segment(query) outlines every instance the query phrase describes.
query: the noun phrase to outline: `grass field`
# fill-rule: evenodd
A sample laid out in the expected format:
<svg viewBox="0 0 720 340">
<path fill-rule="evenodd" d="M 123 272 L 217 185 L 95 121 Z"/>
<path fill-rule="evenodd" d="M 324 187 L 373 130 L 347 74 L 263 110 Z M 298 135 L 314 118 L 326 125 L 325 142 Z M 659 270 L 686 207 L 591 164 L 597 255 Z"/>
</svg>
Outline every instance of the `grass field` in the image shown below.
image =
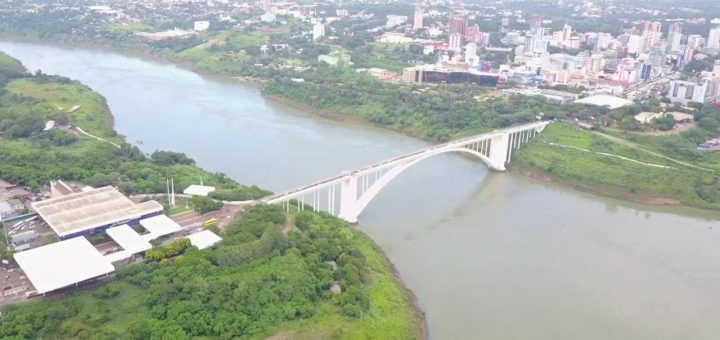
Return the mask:
<svg viewBox="0 0 720 340">
<path fill-rule="evenodd" d="M 514 153 L 512 162 L 513 168 L 553 178 L 574 186 L 623 198 L 648 202 L 680 204 L 712 209 L 720 208 L 720 191 L 718 190 L 720 182 L 716 173 L 690 168 L 640 150 L 618 143 L 584 130 L 560 123 L 548 125 L 539 138 Z M 605 153 L 628 158 L 640 162 L 658 165 L 666 167 L 650 166 L 600 153 Z M 591 152 L 575 149 L 570 147 L 585 149 Z"/>
<path fill-rule="evenodd" d="M 41 83 L 33 79 L 18 79 L 9 83 L 6 88 L 10 93 L 38 99 L 38 103 L 32 106 L 31 110 L 33 114 L 50 113 L 65 111 L 73 124 L 92 134 L 118 142 L 123 142 L 113 131 L 113 120 L 111 115 L 105 113 L 107 109 L 104 98 L 84 85 L 77 83 L 59 83 L 55 82 Z M 81 106 L 73 112 L 66 112 L 75 106 Z"/>
</svg>

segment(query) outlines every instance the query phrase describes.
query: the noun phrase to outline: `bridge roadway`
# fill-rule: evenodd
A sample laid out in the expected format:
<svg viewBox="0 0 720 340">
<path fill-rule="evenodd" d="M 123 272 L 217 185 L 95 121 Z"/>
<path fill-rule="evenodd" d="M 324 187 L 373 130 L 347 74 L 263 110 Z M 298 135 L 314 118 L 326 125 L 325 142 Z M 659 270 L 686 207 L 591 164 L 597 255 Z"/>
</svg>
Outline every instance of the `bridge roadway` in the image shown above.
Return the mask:
<svg viewBox="0 0 720 340">
<path fill-rule="evenodd" d="M 504 171 L 506 165 L 511 159 L 512 151 L 540 133 L 549 122 L 535 122 L 498 130 L 483 134 L 460 139 L 433 146 L 411 153 L 359 168 L 352 171 L 343 171 L 341 174 L 260 199 L 257 203 L 273 204 L 285 203 L 286 209 L 290 209 L 290 201 L 294 199 L 298 210 L 303 210 L 308 204 L 316 211 L 323 210 L 355 223 L 360 213 L 377 194 L 383 188 L 396 176 L 408 168 L 425 159 L 440 154 L 450 152 L 464 152 L 474 155 L 482 160 L 493 170 Z"/>
</svg>

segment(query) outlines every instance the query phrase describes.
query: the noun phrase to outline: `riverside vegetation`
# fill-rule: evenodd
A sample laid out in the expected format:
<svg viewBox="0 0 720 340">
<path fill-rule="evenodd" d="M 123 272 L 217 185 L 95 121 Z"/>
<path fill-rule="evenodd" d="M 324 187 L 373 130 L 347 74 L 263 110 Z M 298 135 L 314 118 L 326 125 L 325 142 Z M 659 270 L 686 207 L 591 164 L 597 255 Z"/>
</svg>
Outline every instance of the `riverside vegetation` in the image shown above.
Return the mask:
<svg viewBox="0 0 720 340">
<path fill-rule="evenodd" d="M 0 339 L 54 338 L 135 339 L 243 338 L 260 339 L 276 334 L 301 339 L 334 338 L 359 339 L 412 339 L 424 337 L 423 321 L 409 292 L 403 288 L 380 249 L 366 236 L 341 220 L 323 213 L 285 213 L 279 206 L 256 206 L 237 217 L 221 234 L 223 242 L 202 252 L 182 241 L 153 249 L 148 255 L 148 261 L 121 268 L 114 279 L 97 287 L 67 293 L 64 297 L 3 307 L 0 322 Z M 241 185 L 223 175 L 204 171 L 185 155 L 161 151 L 146 155 L 128 144 L 112 130 L 112 120 L 102 97 L 80 83 L 60 77 L 28 73 L 18 61 L 0 52 L 0 177 L 34 187 L 58 177 L 80 181 L 93 185 L 116 185 L 127 193 L 163 192 L 165 177 L 172 176 L 180 189 L 201 175 L 205 181 L 221 188 L 221 192 L 234 198 L 252 198 L 267 195 L 265 190 Z M 121 146 L 120 147 L 79 134 L 75 126 Z M 55 128 L 43 132 L 46 120 L 55 120 Z M 336 285 L 342 293 L 334 293 L 329 289 Z"/>
<path fill-rule="evenodd" d="M 719 135 L 720 114 L 712 108 L 703 108 L 696 113 L 697 127 L 676 135 L 651 137 L 630 132 L 641 127 L 632 116 L 643 111 L 659 111 L 660 100 L 652 99 L 614 110 L 577 104 L 559 105 L 538 97 L 507 96 L 495 90 L 472 85 L 405 85 L 384 83 L 347 65 L 333 67 L 316 62 L 318 55 L 333 52 L 351 54 L 358 67 L 385 67 L 394 71 L 410 65 L 407 60 L 425 60 L 421 49 L 412 44 L 391 46 L 372 42 L 375 36 L 364 31 L 380 22 L 339 21 L 329 24 L 339 37 L 333 44 L 306 40 L 301 34 L 311 28 L 305 23 L 291 19 L 285 24 L 254 24 L 238 29 L 213 21 L 210 30 L 185 38 L 150 42 L 132 34 L 136 31 L 155 31 L 188 24 L 182 20 L 128 24 L 104 23 L 102 19 L 74 22 L 57 13 L 29 14 L 14 13 L 0 27 L 0 31 L 23 40 L 53 40 L 76 44 L 100 44 L 126 50 L 144 52 L 218 74 L 262 79 L 263 93 L 332 118 L 365 121 L 431 141 L 438 142 L 534 120 L 541 111 L 546 119 L 595 121 L 598 126 L 613 126 L 622 129 L 616 136 L 638 145 L 636 149 L 589 132 L 551 126 L 541 138 L 514 155 L 515 169 L 608 195 L 647 202 L 681 204 L 716 209 L 720 204 L 720 196 L 717 192 L 718 153 L 702 153 L 694 147 L 701 139 Z M 677 169 L 654 168 L 600 154 L 617 152 L 632 159 L 652 159 L 651 163 L 664 164 L 668 160 L 653 156 L 642 149 L 673 157 L 712 170 L 708 171 L 682 166 Z M 387 11 L 412 11 L 412 6 L 397 5 L 379 6 L 366 9 L 382 19 Z M 225 199 L 245 199 L 247 195 L 222 190 L 214 194 Z M 506 60 L 508 55 L 490 55 L 480 50 L 483 59 L 495 63 Z M 675 125 L 669 118 L 654 121 L 655 128 L 666 130 Z M 593 150 L 589 152 L 555 146 L 542 141 L 554 141 Z M 693 72 L 708 68 L 705 63 L 691 66 Z M 43 18 L 45 25 L 31 25 L 39 17 Z M 259 49 L 267 44 L 268 50 Z M 77 33 L 69 34 L 71 28 Z"/>
<path fill-rule="evenodd" d="M 422 337 L 421 318 L 417 315 L 410 297 L 398 284 L 391 267 L 380 251 L 369 238 L 346 223 L 329 215 L 304 212 L 287 216 L 280 206 L 257 206 L 244 214 L 222 232 L 223 242 L 213 249 L 199 251 L 181 241 L 154 249 L 147 255 L 151 260 L 122 268 L 115 279 L 96 288 L 74 292 L 60 299 L 30 302 L 4 308 L 0 334 L 3 339 L 56 338 L 118 339 L 157 339 L 224 338 L 261 339 L 276 333 L 298 339 L 341 338 L 348 339 L 414 339 Z M 328 289 L 337 281 L 344 291 L 337 295 Z M 295 222 L 287 235 L 282 232 L 289 218 Z"/>
</svg>

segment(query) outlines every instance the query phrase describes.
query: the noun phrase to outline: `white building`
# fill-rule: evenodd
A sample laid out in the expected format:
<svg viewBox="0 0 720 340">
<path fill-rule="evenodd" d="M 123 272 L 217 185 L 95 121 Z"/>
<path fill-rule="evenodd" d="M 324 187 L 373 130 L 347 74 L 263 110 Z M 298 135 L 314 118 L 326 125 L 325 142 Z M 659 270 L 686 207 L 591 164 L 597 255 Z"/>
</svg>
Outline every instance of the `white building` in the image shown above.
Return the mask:
<svg viewBox="0 0 720 340">
<path fill-rule="evenodd" d="M 106 275 L 114 271 L 114 266 L 84 237 L 77 237 L 14 254 L 14 258 L 36 290 L 39 295 L 62 288 L 75 285 L 88 280 Z"/>
<path fill-rule="evenodd" d="M 572 27 L 566 23 L 565 24 L 562 29 L 561 34 L 561 41 L 563 42 L 563 46 L 564 45 L 571 40 L 570 39 L 572 36 Z"/>
<path fill-rule="evenodd" d="M 641 36 L 635 35 L 631 35 L 628 37 L 627 48 L 627 52 L 630 54 L 637 54 L 641 49 L 641 43 L 642 39 Z"/>
<path fill-rule="evenodd" d="M 205 31 L 209 29 L 210 25 L 209 21 L 195 21 L 194 24 L 194 31 L 198 32 Z"/>
<path fill-rule="evenodd" d="M 705 45 L 705 38 L 699 35 L 689 35 L 687 41 L 687 47 L 693 49 L 698 49 Z"/>
<path fill-rule="evenodd" d="M 313 25 L 313 40 L 318 40 L 323 37 L 325 36 L 325 25 L 322 23 L 318 22 Z"/>
<path fill-rule="evenodd" d="M 720 26 L 717 26 L 711 29 L 710 29 L 707 41 L 706 42 L 707 47 L 713 49 L 720 49 Z"/>
<path fill-rule="evenodd" d="M 413 27 L 413 29 L 417 30 L 418 29 L 422 29 L 423 27 L 424 12 L 424 8 L 418 5 L 415 9 Z"/>
<path fill-rule="evenodd" d="M 676 80 L 671 81 L 667 96 L 673 103 L 679 103 L 686 105 L 691 102 L 699 103 L 703 103 L 708 100 L 713 99 L 717 96 L 718 88 L 718 78 L 708 78 L 697 82 L 695 82 Z"/>
<path fill-rule="evenodd" d="M 262 22 L 270 23 L 275 21 L 276 19 L 276 15 L 273 13 L 268 12 L 263 14 L 262 14 L 260 18 Z"/>
<path fill-rule="evenodd" d="M 461 51 L 463 41 L 462 36 L 463 35 L 455 33 L 457 34 L 450 34 L 448 38 L 448 50 L 459 52 Z"/>
<path fill-rule="evenodd" d="M 408 18 L 407 16 L 393 15 L 387 15 L 387 20 L 386 27 L 389 28 L 395 27 L 403 24 L 407 22 Z"/>
<path fill-rule="evenodd" d="M 477 44 L 473 43 L 468 43 L 465 47 L 465 63 L 470 65 L 473 66 L 477 65 L 479 63 L 479 59 L 477 55 L 477 48 L 478 48 Z"/>
</svg>

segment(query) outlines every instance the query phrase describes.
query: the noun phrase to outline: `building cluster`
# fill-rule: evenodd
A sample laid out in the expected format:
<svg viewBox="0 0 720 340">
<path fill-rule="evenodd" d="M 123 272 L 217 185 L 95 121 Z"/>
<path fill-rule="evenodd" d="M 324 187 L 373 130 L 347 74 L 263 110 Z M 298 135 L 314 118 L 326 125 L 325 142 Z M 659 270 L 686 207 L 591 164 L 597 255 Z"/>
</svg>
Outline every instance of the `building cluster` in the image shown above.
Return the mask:
<svg viewBox="0 0 720 340">
<path fill-rule="evenodd" d="M 31 198 L 29 211 L 23 215 L 11 215 L 1 219 L 9 241 L 5 246 L 12 247 L 15 253 L 13 257 L 19 268 L 12 269 L 13 273 L 2 280 L 6 288 L 2 296 L 25 297 L 52 292 L 68 287 L 89 284 L 112 273 L 118 267 L 143 259 L 146 251 L 154 247 L 186 236 L 192 245 L 202 249 L 219 242 L 220 238 L 209 230 L 196 231 L 182 226 L 172 219 L 163 214 L 164 207 L 153 199 L 138 203 L 134 202 L 113 187 L 94 188 L 52 181 L 48 194 Z M 206 195 L 212 187 L 196 186 L 188 187 L 187 192 L 194 192 L 198 195 Z M 0 192 L 17 193 L 19 189 L 6 183 Z M 3 265 L 9 265 L 8 259 L 3 259 Z M 100 239 L 100 243 L 90 241 Z"/>
<path fill-rule="evenodd" d="M 512 4 L 493 3 L 485 4 L 454 2 L 450 8 L 435 2 L 421 2 L 410 12 L 375 11 L 368 9 L 349 9 L 335 3 L 317 2 L 312 3 L 269 0 L 248 3 L 217 0 L 202 2 L 187 0 L 153 1 L 146 1 L 86 6 L 62 4 L 39 4 L 34 10 L 48 10 L 75 15 L 81 10 L 117 23 L 174 21 L 193 24 L 161 32 L 135 32 L 140 36 L 152 40 L 174 39 L 200 34 L 205 31 L 219 29 L 246 29 L 254 26 L 261 33 L 283 32 L 281 28 L 289 23 L 304 22 L 302 32 L 293 31 L 282 50 L 301 53 L 298 41 L 335 45 L 339 41 L 352 39 L 363 32 L 363 39 L 373 39 L 377 42 L 419 48 L 423 55 L 407 62 L 409 67 L 401 72 L 370 72 L 382 80 L 421 83 L 466 81 L 487 84 L 507 83 L 532 86 L 537 85 L 583 87 L 595 94 L 610 94 L 635 99 L 663 93 L 676 103 L 707 102 L 718 99 L 718 71 L 683 75 L 680 71 L 696 62 L 711 58 L 720 53 L 720 19 L 707 20 L 701 14 L 677 16 L 672 11 L 653 8 L 639 4 L 612 2 L 558 2 L 557 6 L 570 22 L 554 21 L 525 11 Z M 600 21 L 619 13 L 638 13 L 637 17 L 656 19 L 624 23 L 622 29 L 613 32 L 591 31 L 578 21 Z M 353 66 L 347 50 L 318 56 L 318 63 Z M 696 24 L 710 24 L 707 33 L 697 34 Z M 273 50 L 269 45 L 259 46 L 263 54 Z M 275 65 L 255 64 L 260 67 L 285 67 Z"/>
</svg>

